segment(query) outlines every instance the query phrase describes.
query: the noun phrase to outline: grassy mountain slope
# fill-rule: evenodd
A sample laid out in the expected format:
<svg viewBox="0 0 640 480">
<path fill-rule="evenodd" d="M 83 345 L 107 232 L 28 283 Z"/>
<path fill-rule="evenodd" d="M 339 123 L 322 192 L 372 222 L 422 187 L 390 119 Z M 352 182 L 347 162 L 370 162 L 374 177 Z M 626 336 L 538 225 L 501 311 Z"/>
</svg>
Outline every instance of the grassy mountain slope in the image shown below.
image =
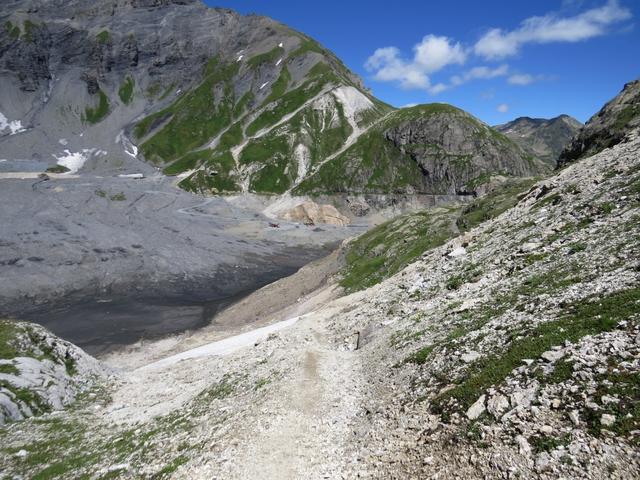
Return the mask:
<svg viewBox="0 0 640 480">
<path fill-rule="evenodd" d="M 278 45 L 264 53 L 246 59 L 239 57 L 231 60 L 212 59 L 204 70 L 202 82 L 194 89 L 181 95 L 173 104 L 145 118 L 136 125 L 134 131 L 146 159 L 162 166 L 168 175 L 190 174 L 180 184 L 188 190 L 216 193 L 243 189 L 263 193 L 282 193 L 305 175 L 305 171 L 344 144 L 355 129 L 363 128 L 389 111 L 390 107 L 370 97 L 335 57 L 310 39 L 298 36 L 296 45 L 286 49 Z M 274 81 L 265 81 L 265 70 Z"/>
</svg>

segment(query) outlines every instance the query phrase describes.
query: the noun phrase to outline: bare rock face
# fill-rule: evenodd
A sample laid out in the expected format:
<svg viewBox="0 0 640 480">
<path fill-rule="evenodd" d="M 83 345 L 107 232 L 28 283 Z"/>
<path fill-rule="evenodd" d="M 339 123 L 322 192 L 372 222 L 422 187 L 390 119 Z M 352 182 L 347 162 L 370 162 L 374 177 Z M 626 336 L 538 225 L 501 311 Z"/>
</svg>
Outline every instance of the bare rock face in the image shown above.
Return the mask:
<svg viewBox="0 0 640 480">
<path fill-rule="evenodd" d="M 621 93 L 606 104 L 601 110 L 588 120 L 584 127 L 565 148 L 559 157 L 557 166 L 562 167 L 579 159 L 594 155 L 623 141 L 628 132 L 640 126 L 640 80 L 636 80 L 626 84 Z"/>
<path fill-rule="evenodd" d="M 493 127 L 519 145 L 528 153 L 544 161 L 554 168 L 558 158 L 563 149 L 582 128 L 583 124 L 574 118 L 567 115 L 561 115 L 551 119 L 521 117 L 504 124 Z"/>
<path fill-rule="evenodd" d="M 483 174 L 502 172 L 515 176 L 530 176 L 545 170 L 544 166 L 525 153 L 515 144 L 463 111 L 451 107 L 426 115 L 418 115 L 403 121 L 384 132 L 384 137 L 403 153 L 409 155 L 416 163 L 423 173 L 425 190 L 437 191 L 440 186 L 447 188 L 446 193 L 465 193 L 474 191 L 477 179 Z"/>
<path fill-rule="evenodd" d="M 311 225 L 314 224 L 326 224 L 342 226 L 350 224 L 350 219 L 342 214 L 332 205 L 325 204 L 319 205 L 312 201 L 306 201 L 281 215 L 283 219 Z"/>
<path fill-rule="evenodd" d="M 2 347 L 0 359 L 0 424 L 62 409 L 73 402 L 78 394 L 92 387 L 98 380 L 103 379 L 109 374 L 108 370 L 96 360 L 74 345 L 57 337 L 38 325 L 8 320 L 0 320 L 0 327 Z"/>
</svg>

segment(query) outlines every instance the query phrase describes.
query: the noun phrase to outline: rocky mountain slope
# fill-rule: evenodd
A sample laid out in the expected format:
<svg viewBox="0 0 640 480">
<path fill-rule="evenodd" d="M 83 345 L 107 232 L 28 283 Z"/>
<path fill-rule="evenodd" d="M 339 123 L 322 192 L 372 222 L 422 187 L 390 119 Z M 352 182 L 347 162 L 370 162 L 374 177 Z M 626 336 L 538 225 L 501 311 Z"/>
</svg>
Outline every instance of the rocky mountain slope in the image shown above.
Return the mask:
<svg viewBox="0 0 640 480">
<path fill-rule="evenodd" d="M 452 193 L 469 191 L 478 177 L 486 173 L 528 174 L 541 172 L 538 162 L 473 118 L 453 108 L 432 106 L 396 111 L 370 95 L 361 82 L 333 54 L 308 37 L 270 19 L 256 16 L 242 16 L 229 10 L 208 8 L 199 1 L 76 0 L 62 4 L 43 0 L 12 0 L 0 6 L 0 82 L 0 141 L 6 168 L 50 169 L 60 172 L 126 172 L 151 171 L 132 159 L 141 158 L 168 175 L 177 176 L 182 189 L 205 193 L 253 192 L 258 193 L 341 193 L 347 190 L 380 193 L 399 192 Z M 347 174 L 345 182 L 333 180 L 336 167 Z M 375 159 L 362 149 L 381 146 Z M 454 125 L 443 141 L 439 138 L 450 123 Z"/>
<path fill-rule="evenodd" d="M 508 138 L 484 124 L 466 112 L 446 104 L 428 104 L 394 111 L 364 133 L 348 148 L 336 155 L 327 159 L 292 191 L 297 194 L 341 192 L 370 193 L 383 192 L 388 193 L 471 194 L 493 174 L 499 173 L 511 176 L 530 176 L 545 172 L 548 168 L 537 159 L 527 154 Z"/>
<path fill-rule="evenodd" d="M 323 278 L 314 292 L 296 290 L 288 308 L 274 313 L 272 300 L 286 294 L 286 283 L 248 298 L 236 307 L 235 316 L 252 311 L 252 301 L 267 298 L 264 330 L 238 329 L 235 335 L 226 339 L 192 336 L 170 342 L 173 356 L 126 372 L 103 395 L 60 414 L 7 425 L 2 431 L 0 462 L 5 472 L 25 477 L 76 476 L 196 478 L 497 478 L 637 478 L 640 474 L 637 449 L 640 426 L 640 292 L 640 130 L 631 129 L 622 143 L 570 165 L 547 179 L 488 194 L 450 216 L 447 208 L 425 213 L 422 221 L 414 216 L 396 220 L 344 246 L 346 254 L 371 260 L 357 280 L 352 258 L 337 277 L 328 265 L 307 268 L 303 278 Z M 410 250 L 418 240 L 433 236 L 433 227 L 445 237 Z M 345 287 L 353 293 L 340 297 L 338 282 L 351 275 L 354 281 Z M 397 267 L 395 257 L 409 258 L 410 265 Z M 295 277 L 293 285 L 304 285 L 302 277 Z"/>
<path fill-rule="evenodd" d="M 625 136 L 629 129 L 637 128 L 640 124 L 640 80 L 636 80 L 626 84 L 620 94 L 607 103 L 601 110 L 588 120 L 584 127 L 572 141 L 562 152 L 558 160 L 558 166 L 562 167 L 576 160 L 595 154 L 624 140 Z"/>
<path fill-rule="evenodd" d="M 581 129 L 582 125 L 579 121 L 567 115 L 561 115 L 551 119 L 520 117 L 510 122 L 493 127 L 518 144 L 531 155 L 544 161 L 552 167 L 555 167 L 560 154 L 564 148 Z"/>
</svg>

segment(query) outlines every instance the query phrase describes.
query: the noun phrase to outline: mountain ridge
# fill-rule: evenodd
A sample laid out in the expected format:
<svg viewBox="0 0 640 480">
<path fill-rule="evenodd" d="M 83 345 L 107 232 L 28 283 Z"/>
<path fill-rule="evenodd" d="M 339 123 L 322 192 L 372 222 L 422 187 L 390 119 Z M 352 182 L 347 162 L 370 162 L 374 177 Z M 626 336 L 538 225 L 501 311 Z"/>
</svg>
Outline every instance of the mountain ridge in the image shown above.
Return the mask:
<svg viewBox="0 0 640 480">
<path fill-rule="evenodd" d="M 15 126 L 0 138 L 5 153 L 17 159 L 28 142 L 32 153 L 30 168 L 111 173 L 151 172 L 159 170 L 174 177 L 181 188 L 198 193 L 211 194 L 247 192 L 276 195 L 298 191 L 309 176 L 350 149 L 371 126 L 395 110 L 371 95 L 359 77 L 351 72 L 334 54 L 303 33 L 263 16 L 243 16 L 227 9 L 209 8 L 199 1 L 119 0 L 94 3 L 83 0 L 64 3 L 22 0 L 5 4 L 0 11 L 0 75 L 10 87 L 0 94 L 0 104 L 6 123 Z M 404 179 L 393 189 L 404 192 L 453 193 L 465 182 L 429 183 L 430 187 Z M 523 153 L 512 150 L 508 157 L 515 165 L 505 170 L 517 172 L 529 161 Z M 408 169 L 390 156 L 379 160 L 393 168 Z M 373 186 L 367 182 L 355 189 L 370 192 Z M 335 186 L 328 180 L 320 190 L 329 191 Z M 379 186 L 374 193 L 388 193 L 388 187 Z M 375 168 L 370 166 L 365 176 L 376 176 Z M 439 176 L 435 171 L 424 171 L 421 176 Z M 351 171 L 360 160 L 348 161 Z M 486 164 L 477 174 L 486 173 Z"/>
<path fill-rule="evenodd" d="M 530 154 L 545 161 L 549 165 L 554 167 L 561 152 L 582 127 L 582 123 L 568 115 L 563 114 L 549 119 L 523 116 L 506 123 L 494 126 L 494 128 L 507 136 L 517 143 Z"/>
</svg>

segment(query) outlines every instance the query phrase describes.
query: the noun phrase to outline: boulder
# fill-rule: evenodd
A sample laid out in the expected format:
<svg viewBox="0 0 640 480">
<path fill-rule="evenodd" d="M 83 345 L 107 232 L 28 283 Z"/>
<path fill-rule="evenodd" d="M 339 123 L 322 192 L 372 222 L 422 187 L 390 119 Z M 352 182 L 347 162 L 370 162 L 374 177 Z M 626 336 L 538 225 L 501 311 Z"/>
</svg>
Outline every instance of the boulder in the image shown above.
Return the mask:
<svg viewBox="0 0 640 480">
<path fill-rule="evenodd" d="M 307 200 L 282 214 L 281 217 L 285 220 L 307 224 L 327 224 L 341 226 L 345 226 L 350 224 L 350 219 L 339 212 L 334 206 L 326 204 L 319 205 L 313 201 Z"/>
<path fill-rule="evenodd" d="M 478 399 L 471 407 L 467 410 L 466 415 L 470 420 L 474 420 L 481 416 L 485 412 L 486 408 L 485 407 L 485 403 L 486 395 L 482 394 Z"/>
</svg>

